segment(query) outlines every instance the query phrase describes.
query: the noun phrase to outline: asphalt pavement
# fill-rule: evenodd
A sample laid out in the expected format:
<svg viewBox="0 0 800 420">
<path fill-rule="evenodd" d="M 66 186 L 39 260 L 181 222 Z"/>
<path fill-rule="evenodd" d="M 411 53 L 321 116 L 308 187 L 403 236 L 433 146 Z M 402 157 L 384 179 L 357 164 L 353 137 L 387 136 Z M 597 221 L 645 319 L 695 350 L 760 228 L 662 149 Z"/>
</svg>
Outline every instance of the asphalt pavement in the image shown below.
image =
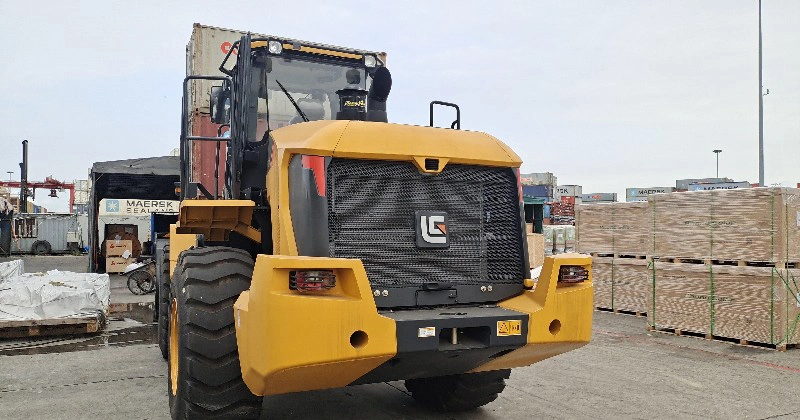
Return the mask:
<svg viewBox="0 0 800 420">
<path fill-rule="evenodd" d="M 800 419 L 800 403 L 796 394 L 800 386 L 800 348 L 784 352 L 684 336 L 679 337 L 645 330 L 645 318 L 595 311 L 593 340 L 588 346 L 513 372 L 506 389 L 495 402 L 473 412 L 452 414 L 430 412 L 417 405 L 400 382 L 381 383 L 329 390 L 268 397 L 264 401 L 264 419 L 487 419 Z M 122 288 L 116 287 L 117 307 L 131 309 L 113 314 L 108 329 L 98 336 L 0 341 L 0 419 L 165 419 L 169 417 L 166 381 L 166 363 L 161 357 L 155 344 L 154 326 L 148 322 L 148 303 L 118 302 L 139 299 L 131 294 L 125 300 Z"/>
</svg>

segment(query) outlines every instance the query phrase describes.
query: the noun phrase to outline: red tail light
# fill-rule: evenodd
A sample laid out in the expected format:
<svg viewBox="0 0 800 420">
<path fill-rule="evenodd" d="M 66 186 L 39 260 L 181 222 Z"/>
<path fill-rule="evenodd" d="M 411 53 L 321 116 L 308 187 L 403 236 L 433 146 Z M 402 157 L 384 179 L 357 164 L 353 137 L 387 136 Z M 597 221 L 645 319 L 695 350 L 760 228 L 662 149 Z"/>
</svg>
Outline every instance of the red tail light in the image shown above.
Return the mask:
<svg viewBox="0 0 800 420">
<path fill-rule="evenodd" d="M 579 283 L 584 281 L 588 279 L 589 271 L 581 266 L 565 266 L 560 267 L 558 279 L 558 283 Z"/>
<path fill-rule="evenodd" d="M 330 270 L 306 270 L 302 271 L 291 271 L 289 277 L 289 287 L 291 290 L 295 290 L 303 292 L 310 291 L 319 291 L 332 289 L 335 285 L 336 281 L 334 272 Z"/>
</svg>

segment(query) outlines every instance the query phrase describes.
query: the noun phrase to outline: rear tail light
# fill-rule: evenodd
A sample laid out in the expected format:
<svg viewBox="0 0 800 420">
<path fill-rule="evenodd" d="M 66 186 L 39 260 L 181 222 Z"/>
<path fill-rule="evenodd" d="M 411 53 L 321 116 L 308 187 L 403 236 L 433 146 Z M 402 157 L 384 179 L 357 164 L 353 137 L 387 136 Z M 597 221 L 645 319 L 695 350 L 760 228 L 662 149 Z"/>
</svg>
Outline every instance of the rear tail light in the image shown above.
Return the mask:
<svg viewBox="0 0 800 420">
<path fill-rule="evenodd" d="M 306 270 L 302 271 L 291 271 L 289 275 L 289 289 L 303 292 L 305 291 L 319 291 L 332 289 L 335 285 L 336 281 L 334 272 L 330 270 Z"/>
<path fill-rule="evenodd" d="M 558 283 L 579 283 L 584 281 L 588 279 L 589 271 L 585 268 L 581 266 L 561 266 L 559 272 Z"/>
</svg>

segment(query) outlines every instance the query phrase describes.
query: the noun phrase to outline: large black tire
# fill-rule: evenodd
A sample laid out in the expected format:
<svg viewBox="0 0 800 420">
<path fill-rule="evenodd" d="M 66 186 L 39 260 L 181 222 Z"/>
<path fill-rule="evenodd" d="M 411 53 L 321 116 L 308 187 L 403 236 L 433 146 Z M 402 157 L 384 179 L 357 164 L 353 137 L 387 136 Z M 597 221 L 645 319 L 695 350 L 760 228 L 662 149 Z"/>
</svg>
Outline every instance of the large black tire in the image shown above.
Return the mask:
<svg viewBox="0 0 800 420">
<path fill-rule="evenodd" d="M 505 387 L 505 381 L 510 375 L 510 370 L 503 370 L 466 374 L 462 374 L 439 377 L 415 379 L 406 380 L 404 384 L 415 400 L 428 407 L 437 411 L 454 412 L 471 410 L 485 405 L 495 400 Z"/>
<path fill-rule="evenodd" d="M 168 379 L 170 411 L 173 419 L 233 419 L 258 418 L 261 410 L 262 399 L 252 394 L 242 380 L 234 323 L 233 305 L 241 292 L 249 288 L 253 271 L 253 260 L 249 254 L 241 250 L 225 247 L 206 247 L 190 249 L 181 253 L 171 284 L 172 300 L 170 304 L 169 367 Z"/>
<path fill-rule="evenodd" d="M 169 344 L 168 340 L 169 334 L 170 290 L 169 270 L 170 266 L 168 246 L 164 248 L 163 255 L 160 265 L 160 271 L 157 275 L 156 302 L 157 307 L 158 337 L 159 348 L 163 358 L 167 360 L 169 356 Z"/>
<path fill-rule="evenodd" d="M 52 249 L 51 245 L 48 241 L 44 240 L 37 240 L 32 244 L 31 249 L 31 253 L 35 255 L 47 255 L 51 253 Z"/>
</svg>

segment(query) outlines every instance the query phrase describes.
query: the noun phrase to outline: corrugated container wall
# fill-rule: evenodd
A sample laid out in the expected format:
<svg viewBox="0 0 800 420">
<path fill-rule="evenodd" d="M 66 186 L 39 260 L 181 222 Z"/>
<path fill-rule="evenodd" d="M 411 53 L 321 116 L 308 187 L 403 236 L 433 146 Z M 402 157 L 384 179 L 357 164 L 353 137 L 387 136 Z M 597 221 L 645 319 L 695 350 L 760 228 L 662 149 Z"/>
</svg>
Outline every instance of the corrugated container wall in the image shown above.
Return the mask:
<svg viewBox="0 0 800 420">
<path fill-rule="evenodd" d="M 701 184 L 690 184 L 688 190 L 691 191 L 703 191 L 716 190 L 720 189 L 723 190 L 734 189 L 751 188 L 751 184 L 748 182 L 727 182 L 725 183 Z"/>
<path fill-rule="evenodd" d="M 582 194 L 581 196 L 582 202 L 586 203 L 601 202 L 617 202 L 617 193 L 592 193 L 590 194 Z"/>
<path fill-rule="evenodd" d="M 651 194 L 661 194 L 674 192 L 676 188 L 670 187 L 634 187 L 626 189 L 626 202 L 643 202 L 647 201 L 647 196 Z"/>
<path fill-rule="evenodd" d="M 12 245 L 12 251 L 16 252 L 29 253 L 34 243 L 38 241 L 47 241 L 50 245 L 52 253 L 62 253 L 68 251 L 67 240 L 67 232 L 78 232 L 80 229 L 76 215 L 72 214 L 21 214 L 15 217 L 15 224 L 19 237 L 19 241 Z M 24 225 L 28 226 L 25 228 L 21 227 Z"/>
<path fill-rule="evenodd" d="M 544 198 L 552 198 L 553 188 L 548 185 L 523 185 L 523 195 L 531 197 Z"/>
<path fill-rule="evenodd" d="M 557 199 L 564 196 L 571 197 L 580 197 L 582 194 L 582 186 L 576 185 L 563 185 L 561 186 L 556 186 L 554 189 L 554 198 Z"/>
<path fill-rule="evenodd" d="M 557 177 L 555 177 L 553 173 L 547 172 L 543 173 L 536 173 L 522 174 L 520 175 L 521 183 L 524 185 L 544 185 L 553 186 L 557 185 Z"/>
<path fill-rule="evenodd" d="M 684 179 L 676 180 L 676 189 L 681 190 L 688 190 L 689 184 L 696 184 L 701 183 L 705 184 L 712 183 L 717 183 L 734 182 L 734 180 L 729 178 L 704 178 L 702 179 Z"/>
</svg>

